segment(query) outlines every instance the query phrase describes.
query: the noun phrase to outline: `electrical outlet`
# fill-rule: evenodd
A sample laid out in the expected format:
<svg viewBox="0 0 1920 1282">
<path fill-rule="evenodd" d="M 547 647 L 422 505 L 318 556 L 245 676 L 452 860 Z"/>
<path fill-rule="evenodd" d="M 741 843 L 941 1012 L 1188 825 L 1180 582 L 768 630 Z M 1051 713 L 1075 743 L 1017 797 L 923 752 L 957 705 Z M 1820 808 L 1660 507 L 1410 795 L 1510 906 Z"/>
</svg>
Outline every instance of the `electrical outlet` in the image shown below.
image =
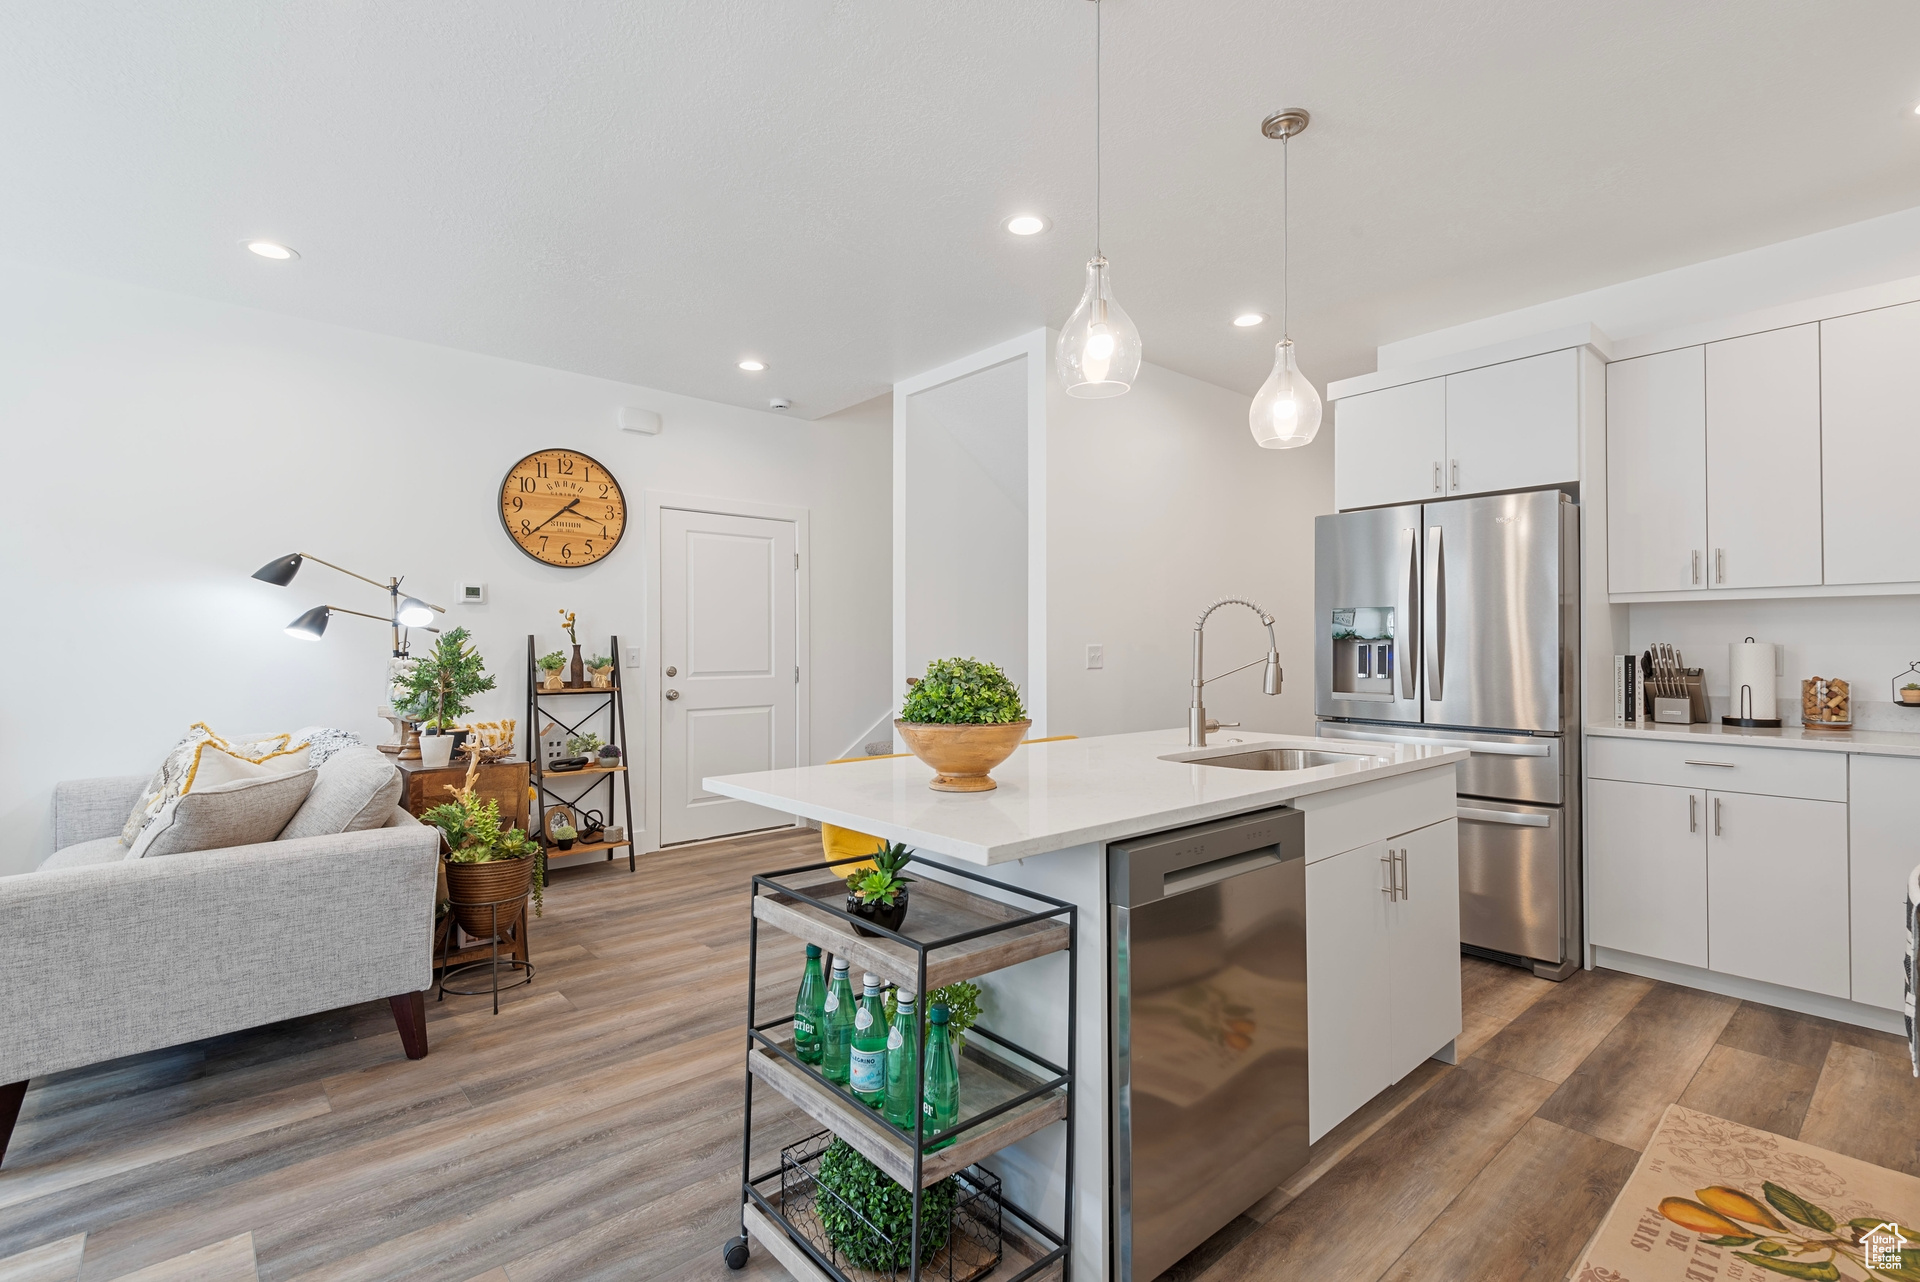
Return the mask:
<svg viewBox="0 0 1920 1282">
<path fill-rule="evenodd" d="M 1089 644 L 1086 648 L 1086 660 L 1085 665 L 1088 670 L 1103 669 L 1104 665 L 1104 655 L 1103 644 Z"/>
</svg>

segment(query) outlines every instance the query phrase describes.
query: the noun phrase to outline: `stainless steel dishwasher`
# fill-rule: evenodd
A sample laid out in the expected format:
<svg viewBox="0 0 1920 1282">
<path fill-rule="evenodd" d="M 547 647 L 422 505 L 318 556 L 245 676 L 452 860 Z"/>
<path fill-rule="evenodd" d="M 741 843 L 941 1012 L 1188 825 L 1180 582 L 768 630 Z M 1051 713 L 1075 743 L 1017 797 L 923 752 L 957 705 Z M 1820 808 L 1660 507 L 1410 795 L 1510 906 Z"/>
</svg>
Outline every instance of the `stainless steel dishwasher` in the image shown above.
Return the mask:
<svg viewBox="0 0 1920 1282">
<path fill-rule="evenodd" d="M 1308 1154 L 1308 1096 L 1304 818 L 1301 812 L 1279 808 L 1114 843 L 1108 847 L 1111 951 L 1111 1084 L 1113 1093 L 1112 1238 L 1117 1282 L 1149 1282 L 1304 1165 Z"/>
</svg>

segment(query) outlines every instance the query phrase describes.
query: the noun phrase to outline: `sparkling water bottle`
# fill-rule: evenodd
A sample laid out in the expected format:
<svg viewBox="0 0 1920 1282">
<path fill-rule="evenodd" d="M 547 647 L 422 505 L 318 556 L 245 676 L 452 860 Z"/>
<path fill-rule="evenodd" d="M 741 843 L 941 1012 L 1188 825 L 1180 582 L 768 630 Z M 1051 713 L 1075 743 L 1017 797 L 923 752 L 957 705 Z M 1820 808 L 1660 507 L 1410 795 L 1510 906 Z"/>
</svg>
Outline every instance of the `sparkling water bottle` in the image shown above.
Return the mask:
<svg viewBox="0 0 1920 1282">
<path fill-rule="evenodd" d="M 825 985 L 820 973 L 820 948 L 809 943 L 806 948 L 806 960 L 796 1000 L 794 1027 L 794 1045 L 796 1057 L 803 1063 L 817 1065 L 822 1061 L 822 1036 L 824 1015 Z"/>
<path fill-rule="evenodd" d="M 888 1121 L 905 1130 L 912 1130 L 914 1116 L 913 1109 L 919 1074 L 919 1034 L 917 1026 L 915 994 L 898 992 L 896 1013 L 886 1042 L 886 1094 L 883 1114 Z"/>
<path fill-rule="evenodd" d="M 928 1010 L 929 1027 L 925 1059 L 925 1096 L 923 1104 L 923 1135 L 931 1135 L 956 1124 L 959 1117 L 959 1080 L 957 1060 L 950 1040 L 949 1011 L 945 1004 L 935 1003 Z M 950 1139 L 932 1147 L 939 1148 L 951 1143 Z"/>
<path fill-rule="evenodd" d="M 823 1003 L 822 1059 L 821 1071 L 828 1080 L 843 1085 L 849 1082 L 850 1060 L 855 1021 L 854 1000 L 848 977 L 848 967 L 844 958 L 835 957 L 832 966 L 832 979 Z"/>
<path fill-rule="evenodd" d="M 863 977 L 863 993 L 854 1016 L 850 1060 L 850 1088 L 856 1096 L 871 1107 L 879 1108 L 886 1098 L 886 1058 L 888 1031 L 884 1017 L 884 1005 L 879 977 L 867 972 Z"/>
</svg>

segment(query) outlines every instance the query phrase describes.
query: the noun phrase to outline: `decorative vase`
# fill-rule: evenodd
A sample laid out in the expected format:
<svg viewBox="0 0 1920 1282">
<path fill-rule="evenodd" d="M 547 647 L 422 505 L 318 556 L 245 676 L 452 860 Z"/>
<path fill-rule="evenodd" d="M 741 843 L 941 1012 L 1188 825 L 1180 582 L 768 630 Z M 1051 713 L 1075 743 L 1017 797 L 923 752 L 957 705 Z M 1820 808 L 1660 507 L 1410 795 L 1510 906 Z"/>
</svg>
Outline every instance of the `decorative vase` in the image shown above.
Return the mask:
<svg viewBox="0 0 1920 1282">
<path fill-rule="evenodd" d="M 564 688 L 565 676 L 564 670 L 560 668 L 549 669 L 543 669 L 542 688 L 549 690 L 560 690 Z"/>
<path fill-rule="evenodd" d="M 989 772 L 1009 757 L 1031 729 L 1031 720 L 1000 724 L 956 724 L 914 723 L 896 719 L 894 725 L 911 753 L 936 772 L 929 785 L 932 790 L 951 792 L 980 792 L 998 787 Z"/>
<path fill-rule="evenodd" d="M 599 689 L 612 689 L 612 683 L 613 669 L 611 664 L 600 668 L 589 669 L 592 687 Z"/>
<path fill-rule="evenodd" d="M 422 732 L 419 739 L 421 760 L 424 768 L 435 769 L 449 767 L 456 739 L 452 733 L 435 732 L 430 730 Z"/>
<path fill-rule="evenodd" d="M 515 922 L 520 912 L 520 905 L 530 893 L 534 861 L 530 855 L 517 858 L 476 863 L 445 861 L 449 894 L 457 922 L 469 935 L 483 941 L 493 937 L 496 920 L 503 927 Z M 497 904 L 497 918 L 494 910 L 487 904 Z"/>
<path fill-rule="evenodd" d="M 890 906 L 862 901 L 855 895 L 849 894 L 847 898 L 847 911 L 855 916 L 871 922 L 876 925 L 896 932 L 900 930 L 908 909 L 909 891 L 902 887 L 897 893 L 894 904 Z M 873 935 L 856 924 L 855 929 L 863 935 Z"/>
<path fill-rule="evenodd" d="M 577 687 L 586 684 L 584 676 L 584 664 L 579 643 L 572 643 L 571 675 L 570 685 Z"/>
</svg>

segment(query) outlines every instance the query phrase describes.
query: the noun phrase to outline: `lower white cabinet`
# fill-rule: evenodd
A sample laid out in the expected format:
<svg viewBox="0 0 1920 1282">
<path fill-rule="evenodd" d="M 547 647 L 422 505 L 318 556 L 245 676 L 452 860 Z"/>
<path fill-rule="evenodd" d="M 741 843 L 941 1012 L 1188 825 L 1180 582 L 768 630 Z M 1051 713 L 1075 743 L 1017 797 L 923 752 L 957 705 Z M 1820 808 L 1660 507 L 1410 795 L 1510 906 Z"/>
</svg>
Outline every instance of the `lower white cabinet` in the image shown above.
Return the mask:
<svg viewBox="0 0 1920 1282">
<path fill-rule="evenodd" d="M 1311 863 L 1306 869 L 1308 939 L 1309 1137 L 1312 1142 L 1458 1036 L 1461 1026 L 1457 820 L 1448 820 Z"/>
<path fill-rule="evenodd" d="M 1843 998 L 1850 996 L 1847 805 L 1840 803 L 1748 794 L 1711 792 L 1707 793 L 1707 933 L 1709 966 L 1714 971 Z"/>
<path fill-rule="evenodd" d="M 1851 985 L 1853 1001 L 1897 1011 L 1903 1008 L 1906 938 L 1905 899 L 1908 877 L 1920 860 L 1920 759 L 1854 755 L 1850 759 L 1850 794 L 1849 805 Z"/>
<path fill-rule="evenodd" d="M 1593 944 L 1702 968 L 1708 967 L 1708 838 L 1701 820 L 1707 797 L 1705 790 L 1593 778 L 1588 783 L 1588 919 Z"/>
</svg>

